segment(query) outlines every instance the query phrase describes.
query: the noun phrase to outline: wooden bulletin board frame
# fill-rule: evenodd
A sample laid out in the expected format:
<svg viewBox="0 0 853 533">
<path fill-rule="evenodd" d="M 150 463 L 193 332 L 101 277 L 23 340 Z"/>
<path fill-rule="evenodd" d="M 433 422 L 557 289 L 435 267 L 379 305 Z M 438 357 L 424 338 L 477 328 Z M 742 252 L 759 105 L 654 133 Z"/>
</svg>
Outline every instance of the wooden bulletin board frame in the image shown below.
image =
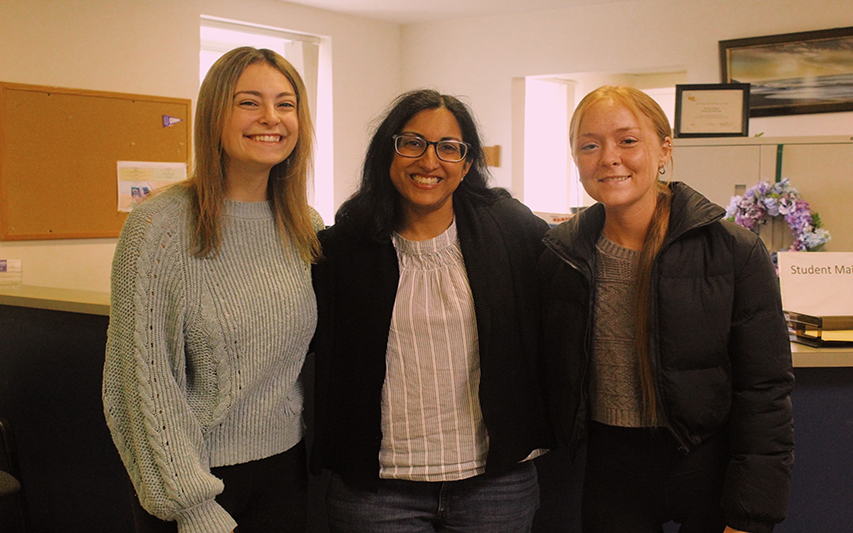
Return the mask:
<svg viewBox="0 0 853 533">
<path fill-rule="evenodd" d="M 71 89 L 0 82 L 0 240 L 17 240 L 107 238 L 118 236 L 127 214 L 117 210 L 117 161 L 140 161 L 188 163 L 191 150 L 191 100 L 185 99 Z"/>
</svg>

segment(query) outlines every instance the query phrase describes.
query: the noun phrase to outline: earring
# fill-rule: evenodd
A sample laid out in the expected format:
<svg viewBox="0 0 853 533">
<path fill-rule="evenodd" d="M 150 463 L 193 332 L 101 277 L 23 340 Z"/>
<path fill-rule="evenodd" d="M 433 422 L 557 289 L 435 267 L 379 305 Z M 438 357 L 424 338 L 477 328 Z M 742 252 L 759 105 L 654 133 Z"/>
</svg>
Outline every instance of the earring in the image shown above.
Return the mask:
<svg viewBox="0 0 853 533">
<path fill-rule="evenodd" d="M 659 168 L 659 174 L 661 175 L 665 175 L 666 171 L 666 169 L 665 165 L 661 165 Z"/>
</svg>

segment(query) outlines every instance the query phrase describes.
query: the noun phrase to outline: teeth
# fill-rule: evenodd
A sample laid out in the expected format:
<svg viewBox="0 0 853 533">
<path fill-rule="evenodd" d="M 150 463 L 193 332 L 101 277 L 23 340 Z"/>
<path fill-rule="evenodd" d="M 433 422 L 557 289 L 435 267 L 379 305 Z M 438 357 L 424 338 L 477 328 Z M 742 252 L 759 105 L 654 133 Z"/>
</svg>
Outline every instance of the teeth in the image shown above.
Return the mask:
<svg viewBox="0 0 853 533">
<path fill-rule="evenodd" d="M 624 177 L 617 177 L 605 178 L 600 181 L 604 182 L 619 181 L 624 181 L 630 178 L 626 176 Z"/>
<path fill-rule="evenodd" d="M 257 135 L 251 137 L 253 140 L 261 142 L 277 142 L 282 138 L 277 135 Z"/>
<path fill-rule="evenodd" d="M 440 179 L 436 177 L 427 176 L 413 175 L 411 179 L 417 183 L 425 185 L 434 185 L 438 183 Z"/>
</svg>

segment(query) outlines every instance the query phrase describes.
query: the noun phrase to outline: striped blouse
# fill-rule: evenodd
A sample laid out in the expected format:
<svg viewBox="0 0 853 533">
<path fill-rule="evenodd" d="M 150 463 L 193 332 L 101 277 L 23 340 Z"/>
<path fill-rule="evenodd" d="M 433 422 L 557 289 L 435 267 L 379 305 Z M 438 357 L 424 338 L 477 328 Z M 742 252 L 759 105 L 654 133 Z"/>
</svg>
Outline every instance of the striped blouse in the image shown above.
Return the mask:
<svg viewBox="0 0 853 533">
<path fill-rule="evenodd" d="M 445 233 L 426 241 L 409 241 L 394 233 L 393 240 L 399 263 L 400 277 L 391 323 L 386 358 L 386 375 L 382 393 L 382 441 L 380 451 L 380 477 L 421 481 L 450 481 L 468 478 L 484 472 L 488 442 L 478 397 L 480 374 L 477 327 L 472 296 L 454 221 Z"/>
</svg>

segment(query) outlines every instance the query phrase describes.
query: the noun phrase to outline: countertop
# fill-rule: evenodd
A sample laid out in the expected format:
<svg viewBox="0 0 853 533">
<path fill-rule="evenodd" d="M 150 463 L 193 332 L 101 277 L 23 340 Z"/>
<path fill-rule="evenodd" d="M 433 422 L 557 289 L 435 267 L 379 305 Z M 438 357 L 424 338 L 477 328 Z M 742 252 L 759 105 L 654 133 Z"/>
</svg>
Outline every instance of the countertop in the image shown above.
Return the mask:
<svg viewBox="0 0 853 533">
<path fill-rule="evenodd" d="M 0 288 L 0 305 L 4 305 L 109 316 L 110 308 L 110 293 L 90 291 L 32 286 L 22 286 L 15 288 Z M 841 348 L 816 348 L 796 343 L 791 343 L 794 367 L 853 367 L 853 347 Z"/>
<path fill-rule="evenodd" d="M 0 305 L 5 305 L 40 309 L 61 311 L 108 316 L 110 312 L 110 294 L 105 292 L 66 289 L 24 285 L 14 288 L 0 287 Z"/>
<path fill-rule="evenodd" d="M 793 367 L 853 367 L 853 347 L 839 348 L 817 348 L 793 342 L 791 344 L 793 363 Z"/>
</svg>

